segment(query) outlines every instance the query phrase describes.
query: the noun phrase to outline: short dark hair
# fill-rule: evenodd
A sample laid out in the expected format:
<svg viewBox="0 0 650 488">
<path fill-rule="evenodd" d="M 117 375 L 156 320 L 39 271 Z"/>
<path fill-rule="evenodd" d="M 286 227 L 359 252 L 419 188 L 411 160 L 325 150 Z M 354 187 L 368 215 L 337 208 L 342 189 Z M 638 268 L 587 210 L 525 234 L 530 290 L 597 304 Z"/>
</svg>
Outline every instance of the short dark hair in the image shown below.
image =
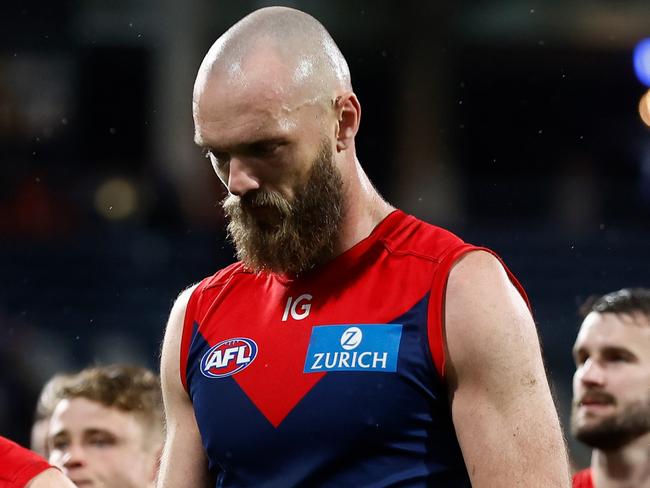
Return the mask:
<svg viewBox="0 0 650 488">
<path fill-rule="evenodd" d="M 592 312 L 603 313 L 626 314 L 640 313 L 650 317 L 650 289 L 646 288 L 623 288 L 623 289 L 606 294 L 602 296 L 590 296 L 580 308 L 580 313 L 583 318 Z"/>
</svg>

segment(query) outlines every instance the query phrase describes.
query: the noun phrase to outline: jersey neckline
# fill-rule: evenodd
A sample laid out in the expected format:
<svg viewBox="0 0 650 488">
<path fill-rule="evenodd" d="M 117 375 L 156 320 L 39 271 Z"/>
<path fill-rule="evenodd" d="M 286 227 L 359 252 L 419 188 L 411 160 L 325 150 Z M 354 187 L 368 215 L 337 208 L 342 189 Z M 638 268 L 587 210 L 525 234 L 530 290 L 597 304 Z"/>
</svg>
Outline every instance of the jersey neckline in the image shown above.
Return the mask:
<svg viewBox="0 0 650 488">
<path fill-rule="evenodd" d="M 320 265 L 298 276 L 286 273 L 274 273 L 273 276 L 280 282 L 288 286 L 296 281 L 309 280 L 317 275 L 320 279 L 325 275 L 336 274 L 347 271 L 361 259 L 376 243 L 389 234 L 401 224 L 407 216 L 403 211 L 396 209 L 392 211 L 377 224 L 368 236 L 363 239 L 346 251 L 327 262 Z"/>
</svg>

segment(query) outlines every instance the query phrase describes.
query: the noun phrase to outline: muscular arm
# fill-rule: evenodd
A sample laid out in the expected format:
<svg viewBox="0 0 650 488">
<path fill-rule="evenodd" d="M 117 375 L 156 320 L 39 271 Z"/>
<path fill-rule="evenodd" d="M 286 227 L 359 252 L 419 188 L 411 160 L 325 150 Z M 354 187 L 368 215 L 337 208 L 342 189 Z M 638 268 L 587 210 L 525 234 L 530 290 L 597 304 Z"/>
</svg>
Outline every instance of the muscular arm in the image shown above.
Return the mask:
<svg viewBox="0 0 650 488">
<path fill-rule="evenodd" d="M 161 363 L 161 379 L 166 420 L 166 437 L 157 486 L 159 488 L 174 488 L 182 486 L 201 487 L 208 487 L 208 477 L 207 462 L 201 441 L 191 402 L 180 380 L 180 351 L 183 323 L 187 304 L 194 287 L 182 292 L 172 308 L 162 348 Z"/>
<path fill-rule="evenodd" d="M 473 487 L 570 487 L 570 478 L 563 436 L 547 382 L 534 323 L 524 302 L 496 258 L 484 251 L 468 253 L 451 271 L 446 292 L 445 320 L 447 351 L 446 373 L 450 390 L 453 421 Z"/>
</svg>

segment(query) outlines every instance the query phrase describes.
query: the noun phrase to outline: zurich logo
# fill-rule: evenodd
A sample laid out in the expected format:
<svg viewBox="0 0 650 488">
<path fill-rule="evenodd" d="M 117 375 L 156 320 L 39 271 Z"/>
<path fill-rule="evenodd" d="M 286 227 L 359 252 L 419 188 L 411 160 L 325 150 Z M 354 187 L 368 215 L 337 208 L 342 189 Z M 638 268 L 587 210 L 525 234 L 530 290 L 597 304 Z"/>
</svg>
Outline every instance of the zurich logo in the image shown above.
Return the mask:
<svg viewBox="0 0 650 488">
<path fill-rule="evenodd" d="M 350 327 L 344 331 L 340 339 L 340 343 L 343 349 L 347 350 L 351 350 L 357 348 L 360 344 L 363 337 L 363 334 L 360 328 L 356 327 Z"/>
<path fill-rule="evenodd" d="M 251 339 L 240 337 L 228 339 L 219 343 L 212 347 L 203 355 L 200 365 L 201 373 L 208 378 L 220 378 L 227 377 L 239 372 L 249 366 L 257 356 L 258 348 L 257 344 Z"/>
<path fill-rule="evenodd" d="M 350 325 L 325 325 L 313 327 L 303 372 L 308 373 L 343 371 L 390 372 L 396 372 L 402 333 L 402 324 L 352 324 Z"/>
</svg>

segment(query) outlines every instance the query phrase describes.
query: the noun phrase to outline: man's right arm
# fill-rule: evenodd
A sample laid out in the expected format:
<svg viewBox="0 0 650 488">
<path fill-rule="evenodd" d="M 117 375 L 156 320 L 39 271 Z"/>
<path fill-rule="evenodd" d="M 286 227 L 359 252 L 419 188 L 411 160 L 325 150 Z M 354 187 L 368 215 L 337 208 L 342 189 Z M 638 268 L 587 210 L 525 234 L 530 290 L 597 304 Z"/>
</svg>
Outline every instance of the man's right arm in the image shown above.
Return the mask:
<svg viewBox="0 0 650 488">
<path fill-rule="evenodd" d="M 196 286 L 193 286 L 182 292 L 172 308 L 166 331 L 161 354 L 161 379 L 166 421 L 166 437 L 157 484 L 157 488 L 174 488 L 182 486 L 201 487 L 208 487 L 208 476 L 207 461 L 190 399 L 182 384 L 180 374 L 180 350 L 185 313 L 189 299 Z"/>
</svg>

